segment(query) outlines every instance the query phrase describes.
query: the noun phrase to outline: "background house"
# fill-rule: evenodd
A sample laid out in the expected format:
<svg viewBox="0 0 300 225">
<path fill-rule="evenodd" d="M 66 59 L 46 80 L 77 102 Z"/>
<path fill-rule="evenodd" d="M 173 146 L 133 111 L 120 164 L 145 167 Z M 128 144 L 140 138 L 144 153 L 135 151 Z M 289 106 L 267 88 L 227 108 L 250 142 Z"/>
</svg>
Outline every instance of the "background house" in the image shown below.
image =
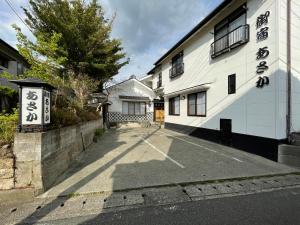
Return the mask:
<svg viewBox="0 0 300 225">
<path fill-rule="evenodd" d="M 18 76 L 24 73 L 24 72 L 29 66 L 25 59 L 21 56 L 17 50 L 5 42 L 1 39 L 0 40 L 0 73 L 7 72 L 11 74 L 11 75 Z M 11 108 L 16 106 L 18 100 L 17 95 L 18 94 L 12 95 L 5 95 L 4 93 L 4 89 L 7 88 L 14 89 L 12 90 L 18 91 L 18 89 L 17 85 L 11 83 L 5 78 L 0 78 L 1 95 L 0 96 L 0 113 L 4 110 L 10 110 Z"/>
<path fill-rule="evenodd" d="M 130 122 L 153 122 L 153 101 L 156 96 L 152 89 L 141 81 L 137 80 L 135 76 L 131 76 L 130 79 L 124 81 L 118 84 L 111 86 L 105 91 L 108 96 L 108 102 L 111 102 L 108 106 L 106 114 L 107 116 L 107 121 L 111 124 Z"/>
</svg>

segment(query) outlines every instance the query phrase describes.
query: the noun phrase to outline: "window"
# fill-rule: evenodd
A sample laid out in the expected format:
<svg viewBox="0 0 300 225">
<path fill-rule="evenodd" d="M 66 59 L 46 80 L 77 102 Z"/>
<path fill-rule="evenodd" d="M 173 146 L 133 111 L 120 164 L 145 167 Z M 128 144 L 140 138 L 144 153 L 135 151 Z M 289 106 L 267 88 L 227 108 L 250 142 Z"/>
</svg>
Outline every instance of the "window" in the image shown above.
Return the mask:
<svg viewBox="0 0 300 225">
<path fill-rule="evenodd" d="M 183 55 L 183 51 L 181 51 L 181 52 L 177 54 L 177 55 L 172 58 L 172 68 L 170 70 L 170 78 L 173 78 L 178 76 L 184 73 Z"/>
<path fill-rule="evenodd" d="M 160 72 L 158 76 L 157 88 L 158 88 L 162 87 L 162 72 Z"/>
<path fill-rule="evenodd" d="M 236 29 L 241 26 L 245 25 L 246 23 L 246 8 L 247 7 L 243 6 L 239 8 L 229 16 L 225 19 L 215 26 L 214 34 L 215 40 L 219 39 L 226 35 L 228 33 Z"/>
<path fill-rule="evenodd" d="M 181 52 L 177 54 L 177 55 L 172 58 L 172 66 L 175 66 L 180 64 L 183 63 L 183 51 L 181 51 Z"/>
<path fill-rule="evenodd" d="M 246 23 L 246 5 L 243 5 L 225 19 L 215 26 L 214 31 L 214 42 L 211 47 L 212 57 L 215 57 L 221 54 L 221 53 L 229 51 L 229 50 L 247 42 L 248 42 L 249 38 L 249 27 Z"/>
<path fill-rule="evenodd" d="M 236 75 L 234 74 L 230 75 L 228 77 L 228 94 L 232 94 L 236 93 Z"/>
<path fill-rule="evenodd" d="M 9 60 L 8 60 L 5 58 L 0 56 L 0 66 L 7 68 L 8 68 Z"/>
<path fill-rule="evenodd" d="M 146 103 L 144 102 L 129 102 L 123 101 L 122 104 L 122 114 L 127 115 L 145 115 L 146 113 Z"/>
<path fill-rule="evenodd" d="M 170 98 L 169 101 L 169 115 L 180 115 L 180 97 L 178 96 L 179 97 Z"/>
<path fill-rule="evenodd" d="M 23 64 L 18 62 L 17 65 L 17 73 L 18 75 L 22 75 L 24 72 L 24 68 Z"/>
<path fill-rule="evenodd" d="M 188 115 L 191 116 L 206 116 L 206 92 L 200 92 L 198 93 L 189 94 L 188 96 Z"/>
</svg>

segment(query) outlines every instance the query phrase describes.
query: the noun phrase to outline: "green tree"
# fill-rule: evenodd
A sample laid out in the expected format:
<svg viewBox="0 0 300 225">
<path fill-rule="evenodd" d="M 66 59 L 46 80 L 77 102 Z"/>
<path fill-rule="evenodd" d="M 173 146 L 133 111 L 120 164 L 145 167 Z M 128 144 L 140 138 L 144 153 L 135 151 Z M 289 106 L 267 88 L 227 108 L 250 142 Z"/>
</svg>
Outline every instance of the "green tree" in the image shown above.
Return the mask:
<svg viewBox="0 0 300 225">
<path fill-rule="evenodd" d="M 75 0 L 71 1 L 63 0 L 29 0 L 30 8 L 24 10 L 27 17 L 26 22 L 33 32 L 36 37 L 40 36 L 45 43 L 52 41 L 57 34 L 57 49 L 51 53 L 50 57 L 58 59 L 65 59 L 58 62 L 65 70 L 70 72 L 76 76 L 80 77 L 84 74 L 98 81 L 102 84 L 117 74 L 120 68 L 127 64 L 129 60 L 125 59 L 126 55 L 122 50 L 121 41 L 110 37 L 111 33 L 113 19 L 109 20 L 105 19 L 103 10 L 96 0 L 92 0 L 87 5 L 84 0 Z M 49 53 L 43 49 L 36 49 L 42 56 L 49 57 Z"/>
</svg>

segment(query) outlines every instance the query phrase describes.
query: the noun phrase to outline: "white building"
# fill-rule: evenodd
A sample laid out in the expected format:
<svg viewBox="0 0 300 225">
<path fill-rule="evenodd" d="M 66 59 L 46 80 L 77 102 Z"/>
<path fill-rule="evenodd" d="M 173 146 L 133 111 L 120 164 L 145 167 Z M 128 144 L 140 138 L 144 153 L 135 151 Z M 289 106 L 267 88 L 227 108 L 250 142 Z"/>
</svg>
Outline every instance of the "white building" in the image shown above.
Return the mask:
<svg viewBox="0 0 300 225">
<path fill-rule="evenodd" d="M 300 5 L 298 0 L 225 0 L 212 12 L 155 63 L 155 67 L 148 73 L 153 75 L 153 89 L 164 95 L 165 103 L 165 127 L 171 129 L 188 133 L 192 135 L 213 141 L 221 142 L 276 160 L 278 144 L 287 140 L 291 132 L 300 132 Z M 290 1 L 290 8 L 286 3 Z M 289 76 L 291 80 L 291 85 L 289 85 Z M 286 19 L 290 17 L 290 22 Z"/>
<path fill-rule="evenodd" d="M 152 123 L 153 119 L 153 101 L 156 96 L 152 89 L 148 86 L 142 82 L 138 80 L 134 76 L 129 79 L 118 84 L 114 85 L 110 87 L 105 91 L 108 96 L 108 101 L 110 104 L 107 111 L 108 119 L 109 123 L 139 122 L 147 121 Z"/>
</svg>

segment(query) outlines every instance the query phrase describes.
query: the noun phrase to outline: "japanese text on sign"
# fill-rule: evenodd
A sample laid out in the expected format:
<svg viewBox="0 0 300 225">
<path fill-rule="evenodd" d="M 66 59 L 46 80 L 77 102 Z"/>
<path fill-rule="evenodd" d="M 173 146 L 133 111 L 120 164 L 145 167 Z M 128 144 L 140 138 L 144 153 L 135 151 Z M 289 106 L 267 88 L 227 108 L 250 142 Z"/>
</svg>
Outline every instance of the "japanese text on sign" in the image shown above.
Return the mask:
<svg viewBox="0 0 300 225">
<path fill-rule="evenodd" d="M 269 85 L 269 77 L 267 76 L 263 76 L 263 75 L 269 68 L 267 61 L 265 59 L 269 56 L 270 52 L 267 46 L 261 48 L 259 48 L 257 53 L 256 54 L 256 59 L 260 61 L 256 68 L 256 73 L 259 75 L 258 80 L 255 85 L 259 88 L 263 88 L 265 85 Z M 256 27 L 257 31 L 256 36 L 257 42 L 260 42 L 265 40 L 268 39 L 269 35 L 269 27 L 267 26 L 269 21 L 270 11 L 267 11 L 265 14 L 261 14 L 257 19 L 256 23 Z"/>
</svg>

